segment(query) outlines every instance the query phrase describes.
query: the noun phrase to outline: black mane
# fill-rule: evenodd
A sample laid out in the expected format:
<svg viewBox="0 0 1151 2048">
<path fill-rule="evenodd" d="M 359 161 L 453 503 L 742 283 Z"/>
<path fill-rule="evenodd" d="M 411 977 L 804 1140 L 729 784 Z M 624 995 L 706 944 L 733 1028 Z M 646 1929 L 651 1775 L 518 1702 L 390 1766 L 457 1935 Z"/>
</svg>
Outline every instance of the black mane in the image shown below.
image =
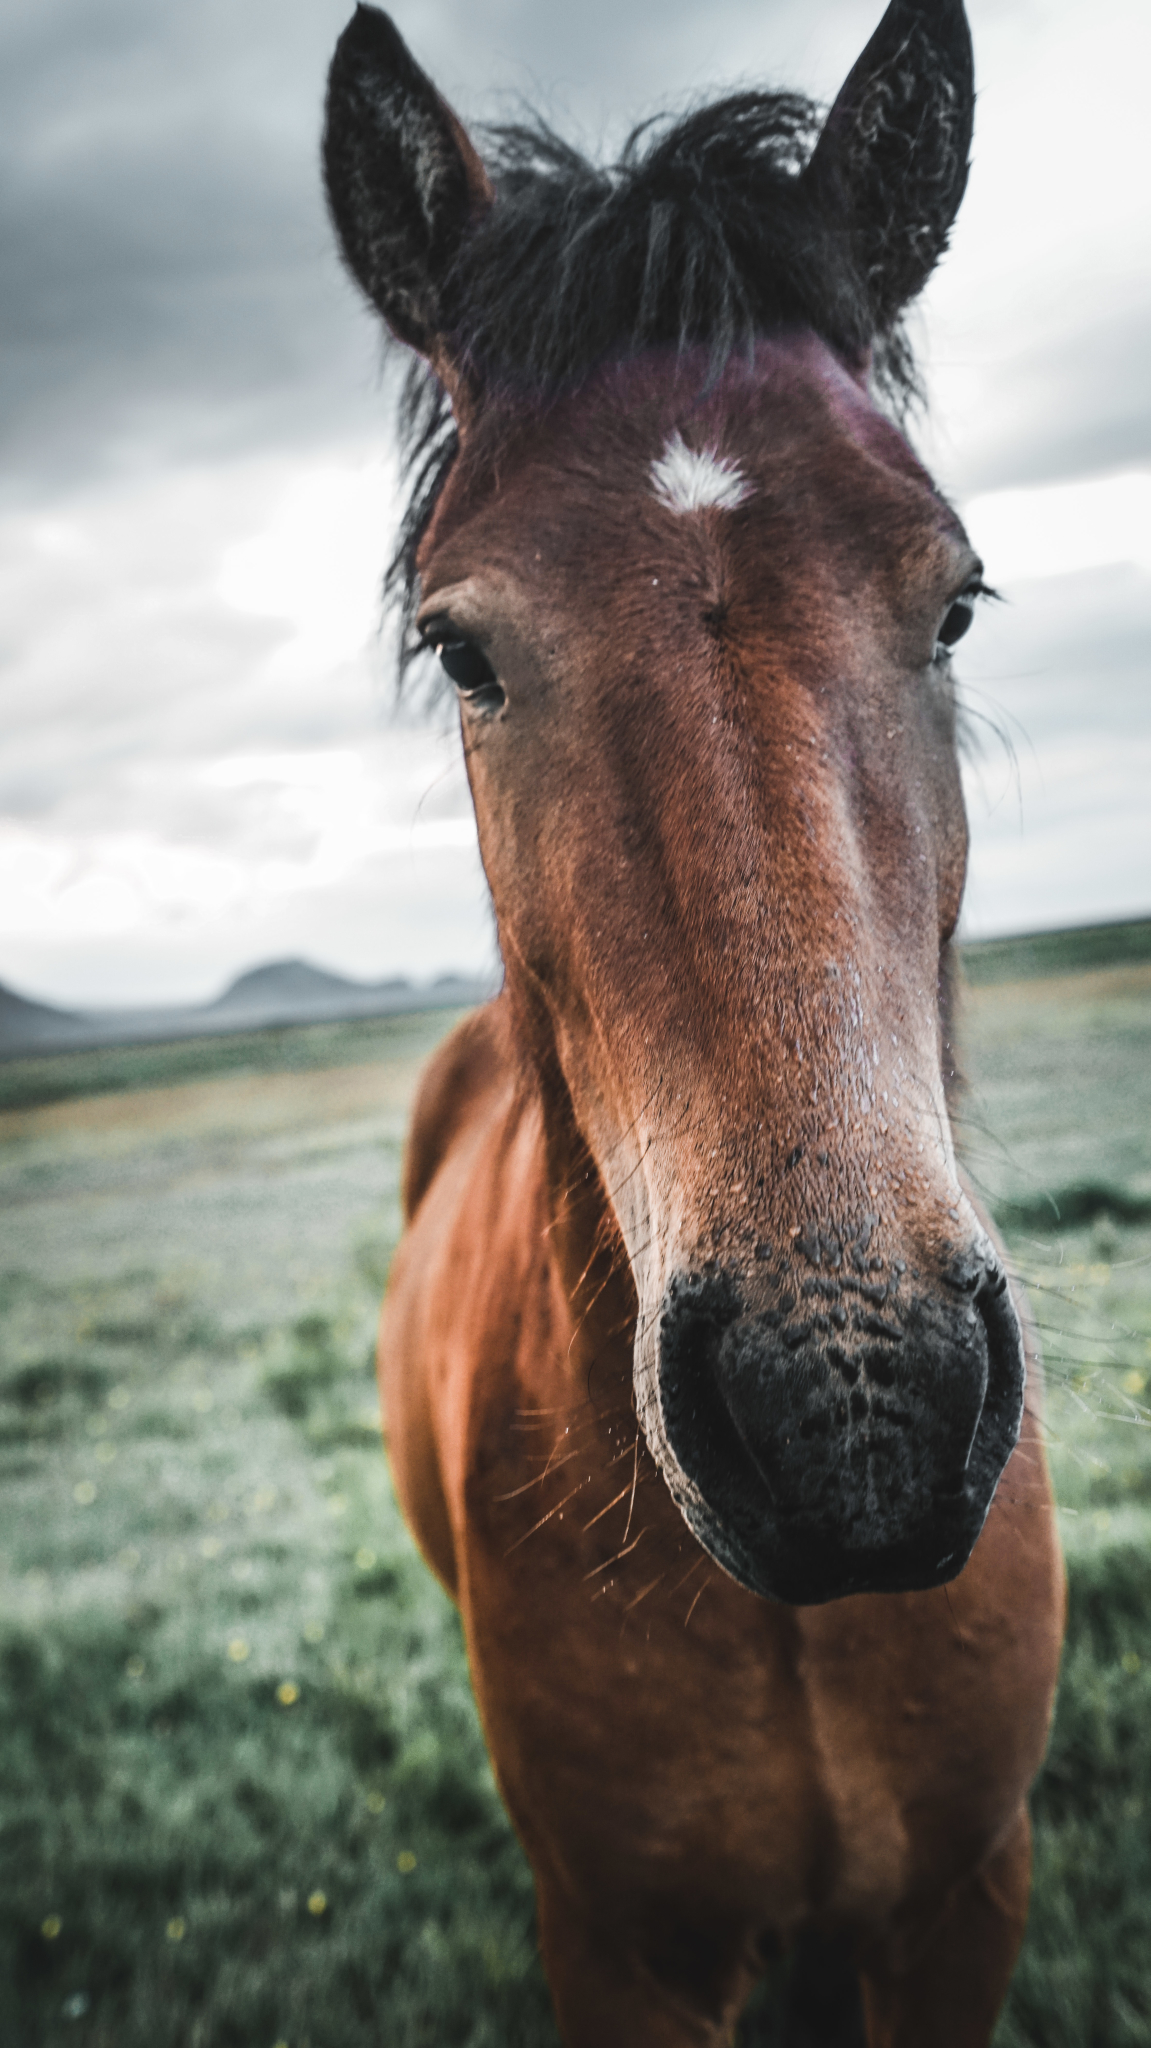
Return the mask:
<svg viewBox="0 0 1151 2048">
<path fill-rule="evenodd" d="M 605 360 L 656 346 L 706 346 L 714 375 L 735 352 L 751 350 L 758 336 L 792 326 L 808 326 L 851 359 L 861 359 L 870 346 L 877 389 L 898 414 L 918 395 L 914 364 L 901 326 L 875 335 L 873 302 L 851 238 L 829 215 L 803 171 L 821 129 L 820 111 L 795 93 L 744 92 L 695 110 L 678 121 L 646 122 L 632 132 L 616 165 L 596 166 L 542 124 L 501 126 L 485 130 L 485 162 L 497 201 L 466 238 L 445 286 L 444 305 L 454 354 L 486 388 L 514 389 L 539 402 L 570 388 Z M 458 447 L 447 397 L 418 361 L 406 381 L 399 417 L 409 496 L 384 591 L 400 605 L 402 669 L 415 651 L 410 630 L 417 600 L 416 552 Z"/>
</svg>

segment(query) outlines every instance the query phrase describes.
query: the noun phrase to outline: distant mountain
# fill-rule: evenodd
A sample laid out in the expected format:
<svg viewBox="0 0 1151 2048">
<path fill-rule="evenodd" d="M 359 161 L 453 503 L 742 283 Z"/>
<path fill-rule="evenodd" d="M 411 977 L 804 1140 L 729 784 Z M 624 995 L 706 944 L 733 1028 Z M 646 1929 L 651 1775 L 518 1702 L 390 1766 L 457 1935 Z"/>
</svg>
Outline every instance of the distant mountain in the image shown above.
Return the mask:
<svg viewBox="0 0 1151 2048">
<path fill-rule="evenodd" d="M 362 1004 L 376 1005 L 379 1000 L 402 996 L 412 991 L 412 983 L 401 977 L 375 983 L 364 983 L 320 969 L 303 960 L 293 959 L 266 964 L 241 974 L 218 998 L 204 1007 L 205 1014 L 287 1008 L 293 1011 L 329 1009 L 351 1003 L 357 1010 Z"/>
<path fill-rule="evenodd" d="M 56 1031 L 78 1025 L 82 1020 L 72 1014 L 26 998 L 0 983 L 0 1058 L 12 1050 L 22 1050 Z"/>
<path fill-rule="evenodd" d="M 70 1012 L 28 999 L 0 983 L 0 1059 L 299 1024 L 330 1022 L 430 1008 L 464 1006 L 484 1001 L 493 991 L 493 981 L 447 975 L 424 987 L 398 977 L 367 984 L 321 970 L 300 959 L 269 963 L 241 974 L 219 997 L 203 1005 L 112 1011 Z"/>
<path fill-rule="evenodd" d="M 410 990 L 413 985 L 404 977 L 393 978 L 374 983 L 364 983 L 317 968 L 304 960 L 295 959 L 270 963 L 243 973 L 212 1003 L 204 1007 L 212 1010 L 275 1001 L 309 1002 L 336 1000 L 349 996 L 360 998 L 367 994 L 397 993 Z M 456 980 L 453 975 L 439 980 Z"/>
</svg>

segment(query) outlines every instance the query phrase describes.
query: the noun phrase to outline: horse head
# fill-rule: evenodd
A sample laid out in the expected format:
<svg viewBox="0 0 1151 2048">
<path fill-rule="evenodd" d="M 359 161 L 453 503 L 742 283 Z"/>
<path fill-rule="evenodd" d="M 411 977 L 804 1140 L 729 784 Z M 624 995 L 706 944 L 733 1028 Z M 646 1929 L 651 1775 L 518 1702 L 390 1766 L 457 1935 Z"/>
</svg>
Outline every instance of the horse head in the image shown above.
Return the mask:
<svg viewBox="0 0 1151 2048">
<path fill-rule="evenodd" d="M 898 321 L 943 251 L 966 181 L 973 103 L 970 41 L 960 0 L 894 1 L 818 132 L 794 97 L 741 94 L 630 150 L 615 176 L 593 172 L 551 138 L 506 134 L 490 170 L 382 14 L 360 7 L 332 63 L 325 148 L 329 199 L 350 267 L 393 331 L 429 361 L 453 408 L 455 430 L 420 517 L 418 629 L 457 687 L 482 851 L 524 1060 L 545 1108 L 555 1228 L 573 1288 L 607 1233 L 627 1298 L 637 1415 L 671 1493 L 698 1540 L 745 1587 L 791 1603 L 939 1585 L 966 1563 L 1019 1430 L 1025 1381 L 1022 1338 L 1000 1261 L 957 1173 L 948 1108 L 950 946 L 962 899 L 967 849 L 950 650 L 972 620 L 982 565 L 881 400 L 907 365 Z"/>
</svg>

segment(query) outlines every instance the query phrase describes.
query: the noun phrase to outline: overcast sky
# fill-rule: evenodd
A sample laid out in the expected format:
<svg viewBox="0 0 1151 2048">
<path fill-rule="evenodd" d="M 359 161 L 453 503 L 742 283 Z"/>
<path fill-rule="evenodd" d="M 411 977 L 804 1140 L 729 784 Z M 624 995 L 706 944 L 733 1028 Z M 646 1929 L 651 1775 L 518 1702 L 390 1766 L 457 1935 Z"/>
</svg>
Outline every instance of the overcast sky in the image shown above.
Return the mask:
<svg viewBox="0 0 1151 2048">
<path fill-rule="evenodd" d="M 0 574 L 3 748 L 0 758 L 0 978 L 27 993 L 70 1003 L 206 998 L 244 966 L 292 954 L 362 977 L 481 969 L 494 955 L 453 720 L 394 719 L 388 651 L 377 639 L 377 588 L 395 517 L 387 390 L 376 329 L 338 266 L 321 200 L 317 156 L 325 66 L 351 0 L 37 0 L 0 0 L 0 335 Z M 975 843 L 966 922 L 974 934 L 1151 911 L 1151 201 L 1145 116 L 1151 14 L 1122 0 L 978 0 L 972 7 L 979 87 L 974 172 L 951 252 L 915 318 L 934 406 L 920 440 L 1010 604 L 983 612 L 959 664 L 969 703 L 1012 735 L 1017 769 L 993 736 L 968 777 Z M 466 117 L 499 116 L 525 95 L 584 144 L 611 149 L 636 117 L 736 83 L 787 83 L 830 98 L 882 12 L 881 0 L 581 0 L 403 0 L 394 13 L 414 52 Z"/>
</svg>

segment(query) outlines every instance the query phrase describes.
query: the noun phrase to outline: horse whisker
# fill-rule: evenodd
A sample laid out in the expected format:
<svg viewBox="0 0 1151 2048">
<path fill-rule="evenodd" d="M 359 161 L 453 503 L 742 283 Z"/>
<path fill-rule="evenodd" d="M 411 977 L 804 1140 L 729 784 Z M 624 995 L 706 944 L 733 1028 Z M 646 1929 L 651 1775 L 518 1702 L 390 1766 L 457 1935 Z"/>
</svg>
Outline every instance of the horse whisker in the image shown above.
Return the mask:
<svg viewBox="0 0 1151 2048">
<path fill-rule="evenodd" d="M 542 1471 L 534 1477 L 511 1491 L 493 1497 L 495 1502 L 501 1504 L 517 1498 L 533 1488 L 543 1483 L 552 1473 L 561 1469 L 574 1459 L 585 1454 L 579 1446 L 569 1449 L 567 1456 L 553 1463 L 550 1458 Z"/>
<path fill-rule="evenodd" d="M 702 1595 L 713 1581 L 714 1574 L 711 1574 L 696 1592 L 690 1605 L 684 1620 L 684 1628 L 686 1629 Z"/>
<path fill-rule="evenodd" d="M 629 1535 L 634 1508 L 638 1474 L 639 1433 L 637 1429 L 634 1448 L 634 1461 L 631 1491 L 631 1497 L 624 1534 L 625 1544 Z"/>
<path fill-rule="evenodd" d="M 584 1574 L 584 1582 L 600 1575 L 622 1560 L 634 1550 L 647 1532 L 646 1527 L 637 1534 L 635 1539 L 602 1564 L 598 1565 L 590 1571 Z"/>
<path fill-rule="evenodd" d="M 586 1534 L 593 1527 L 617 1505 L 626 1497 L 630 1490 L 630 1486 L 626 1486 L 583 1527 L 582 1533 Z"/>
<path fill-rule="evenodd" d="M 625 1615 L 633 1610 L 667 1575 L 666 1570 L 659 1574 L 628 1602 L 623 1611 Z"/>
<path fill-rule="evenodd" d="M 574 1498 L 587 1482 L 582 1480 L 579 1485 L 557 1503 L 528 1530 L 509 1547 L 503 1556 L 508 1557 L 566 1506 Z"/>
<path fill-rule="evenodd" d="M 673 1595 L 682 1589 L 699 1569 L 710 1561 L 706 1553 L 701 1552 L 682 1577 L 670 1590 Z"/>
</svg>

